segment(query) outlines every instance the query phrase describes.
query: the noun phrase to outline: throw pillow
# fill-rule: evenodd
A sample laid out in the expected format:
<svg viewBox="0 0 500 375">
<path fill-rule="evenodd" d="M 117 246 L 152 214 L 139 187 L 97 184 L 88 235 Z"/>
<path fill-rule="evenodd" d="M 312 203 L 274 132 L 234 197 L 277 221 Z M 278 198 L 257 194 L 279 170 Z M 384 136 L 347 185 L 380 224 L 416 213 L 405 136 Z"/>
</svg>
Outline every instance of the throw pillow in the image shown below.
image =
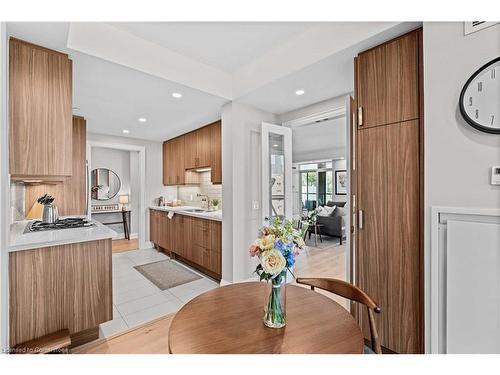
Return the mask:
<svg viewBox="0 0 500 375">
<path fill-rule="evenodd" d="M 326 216 L 331 216 L 331 215 L 334 211 L 336 207 L 336 206 L 331 207 L 325 206 L 323 207 L 322 207 L 321 211 L 319 211 L 317 215 L 319 216 L 323 216 L 328 217 Z"/>
<path fill-rule="evenodd" d="M 337 207 L 335 211 L 333 216 L 345 216 L 346 214 L 346 208 L 344 207 Z"/>
</svg>

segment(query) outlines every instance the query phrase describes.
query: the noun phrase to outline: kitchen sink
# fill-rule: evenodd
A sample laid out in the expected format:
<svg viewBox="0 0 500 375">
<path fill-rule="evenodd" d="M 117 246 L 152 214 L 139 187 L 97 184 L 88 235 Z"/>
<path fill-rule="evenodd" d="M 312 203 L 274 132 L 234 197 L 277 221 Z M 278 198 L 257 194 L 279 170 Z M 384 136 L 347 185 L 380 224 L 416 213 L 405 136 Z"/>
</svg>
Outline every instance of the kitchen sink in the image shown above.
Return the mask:
<svg viewBox="0 0 500 375">
<path fill-rule="evenodd" d="M 182 210 L 186 212 L 199 213 L 204 213 L 209 212 L 208 210 L 200 209 L 184 209 L 186 210 Z"/>
</svg>

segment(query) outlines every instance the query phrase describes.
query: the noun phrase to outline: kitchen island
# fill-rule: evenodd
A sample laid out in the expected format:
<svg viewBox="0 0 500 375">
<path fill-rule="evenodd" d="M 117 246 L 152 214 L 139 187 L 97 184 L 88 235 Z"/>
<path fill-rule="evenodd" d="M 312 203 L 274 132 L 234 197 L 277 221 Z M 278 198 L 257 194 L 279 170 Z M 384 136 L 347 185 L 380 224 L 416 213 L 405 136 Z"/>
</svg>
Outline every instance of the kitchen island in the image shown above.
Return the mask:
<svg viewBox="0 0 500 375">
<path fill-rule="evenodd" d="M 24 233 L 28 220 L 11 224 L 9 254 L 9 325 L 10 347 L 16 351 L 24 352 L 23 344 L 36 339 L 40 339 L 64 331 L 68 333 L 71 347 L 96 339 L 99 335 L 99 324 L 112 319 L 113 312 L 112 297 L 112 263 L 111 240 L 116 236 L 115 232 L 96 222 L 88 227 L 52 230 Z"/>
</svg>

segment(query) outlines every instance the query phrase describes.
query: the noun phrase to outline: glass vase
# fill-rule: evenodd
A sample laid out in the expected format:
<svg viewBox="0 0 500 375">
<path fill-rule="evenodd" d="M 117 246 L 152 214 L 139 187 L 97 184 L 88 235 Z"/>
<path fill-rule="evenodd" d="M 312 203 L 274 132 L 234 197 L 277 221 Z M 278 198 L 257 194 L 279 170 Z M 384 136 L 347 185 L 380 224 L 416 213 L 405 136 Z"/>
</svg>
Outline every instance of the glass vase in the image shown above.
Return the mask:
<svg viewBox="0 0 500 375">
<path fill-rule="evenodd" d="M 278 275 L 266 283 L 271 287 L 266 288 L 267 303 L 264 308 L 263 322 L 267 327 L 274 328 L 283 328 L 286 324 L 286 276 L 287 274 L 286 269 Z"/>
</svg>

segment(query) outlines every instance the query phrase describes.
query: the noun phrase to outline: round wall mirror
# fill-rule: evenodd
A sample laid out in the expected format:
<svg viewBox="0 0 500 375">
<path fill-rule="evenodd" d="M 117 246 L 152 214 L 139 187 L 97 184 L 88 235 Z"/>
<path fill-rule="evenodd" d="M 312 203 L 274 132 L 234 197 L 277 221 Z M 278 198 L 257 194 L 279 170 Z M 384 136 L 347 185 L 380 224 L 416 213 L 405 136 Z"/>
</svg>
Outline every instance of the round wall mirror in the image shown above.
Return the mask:
<svg viewBox="0 0 500 375">
<path fill-rule="evenodd" d="M 120 189 L 121 185 L 120 179 L 116 173 L 111 170 L 104 168 L 98 168 L 91 171 L 91 195 L 92 199 L 99 200 L 107 200 L 111 199 L 117 195 Z"/>
</svg>

